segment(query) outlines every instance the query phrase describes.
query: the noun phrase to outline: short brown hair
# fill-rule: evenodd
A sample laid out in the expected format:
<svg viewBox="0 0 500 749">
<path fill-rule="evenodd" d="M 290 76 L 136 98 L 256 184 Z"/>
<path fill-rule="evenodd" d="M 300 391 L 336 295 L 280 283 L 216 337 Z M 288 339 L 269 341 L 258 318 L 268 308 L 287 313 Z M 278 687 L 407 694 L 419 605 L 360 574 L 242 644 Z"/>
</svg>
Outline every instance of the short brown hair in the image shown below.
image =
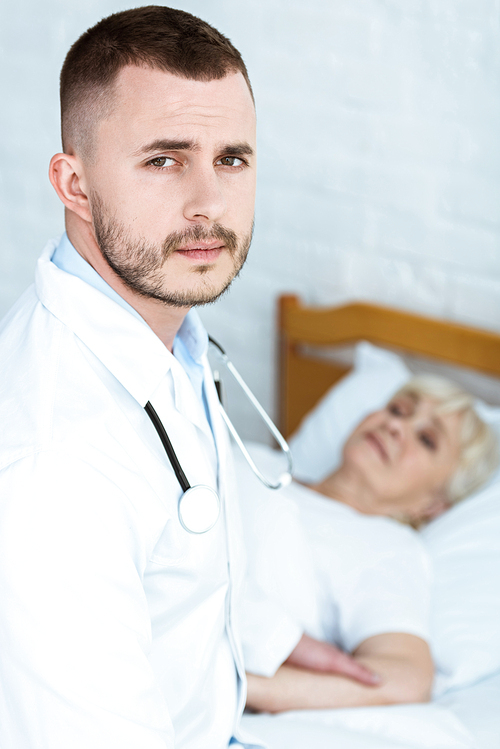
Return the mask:
<svg viewBox="0 0 500 749">
<path fill-rule="evenodd" d="M 129 65 L 158 69 L 188 79 L 206 81 L 223 78 L 230 72 L 241 72 L 252 92 L 247 70 L 240 53 L 227 38 L 207 23 L 187 12 L 162 6 L 152 5 L 115 13 L 103 19 L 84 33 L 70 48 L 61 71 L 60 90 L 63 149 L 72 148 L 88 156 L 91 148 L 91 132 L 96 121 L 108 114 L 112 101 L 112 88 L 121 69 Z"/>
</svg>

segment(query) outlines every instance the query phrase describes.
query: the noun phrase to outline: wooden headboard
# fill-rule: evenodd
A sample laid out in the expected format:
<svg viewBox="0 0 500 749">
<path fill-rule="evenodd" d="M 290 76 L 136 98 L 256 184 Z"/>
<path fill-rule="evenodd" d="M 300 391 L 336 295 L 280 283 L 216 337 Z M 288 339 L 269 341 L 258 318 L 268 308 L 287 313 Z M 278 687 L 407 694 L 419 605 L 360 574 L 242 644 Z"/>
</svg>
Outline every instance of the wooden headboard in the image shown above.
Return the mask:
<svg viewBox="0 0 500 749">
<path fill-rule="evenodd" d="M 311 355 L 311 347 L 321 351 L 363 340 L 441 361 L 475 369 L 488 374 L 500 376 L 500 335 L 495 333 L 370 304 L 356 303 L 344 306 L 323 308 L 304 306 L 297 296 L 285 295 L 279 298 L 279 426 L 285 437 L 291 434 L 306 414 L 333 383 L 349 371 L 349 367 L 339 365 Z"/>
</svg>

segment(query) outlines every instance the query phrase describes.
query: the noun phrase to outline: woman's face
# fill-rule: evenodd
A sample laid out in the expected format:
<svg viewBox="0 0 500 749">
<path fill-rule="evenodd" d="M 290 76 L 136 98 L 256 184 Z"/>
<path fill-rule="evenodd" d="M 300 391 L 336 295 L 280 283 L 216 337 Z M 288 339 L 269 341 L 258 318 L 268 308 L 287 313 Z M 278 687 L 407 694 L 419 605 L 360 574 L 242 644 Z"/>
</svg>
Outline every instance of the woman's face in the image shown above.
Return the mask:
<svg viewBox="0 0 500 749">
<path fill-rule="evenodd" d="M 393 398 L 384 409 L 370 414 L 354 431 L 346 442 L 343 454 L 345 467 L 357 471 L 367 490 L 363 493 L 364 501 L 370 505 L 363 510 L 373 514 L 404 515 L 414 519 L 433 516 L 433 507 L 442 506 L 444 499 L 443 489 L 457 466 L 459 457 L 459 437 L 462 415 L 458 413 L 439 415 L 437 402 L 427 397 L 417 398 L 406 393 Z"/>
</svg>

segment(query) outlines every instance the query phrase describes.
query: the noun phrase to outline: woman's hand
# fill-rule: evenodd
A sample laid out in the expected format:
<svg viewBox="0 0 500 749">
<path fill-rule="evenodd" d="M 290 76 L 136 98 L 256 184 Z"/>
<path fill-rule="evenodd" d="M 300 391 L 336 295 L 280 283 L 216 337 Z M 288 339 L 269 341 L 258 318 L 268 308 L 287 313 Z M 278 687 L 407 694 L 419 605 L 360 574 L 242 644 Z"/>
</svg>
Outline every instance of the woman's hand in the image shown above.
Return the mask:
<svg viewBox="0 0 500 749">
<path fill-rule="evenodd" d="M 369 686 L 376 686 L 380 681 L 380 677 L 363 665 L 353 657 L 347 654 L 329 643 L 317 640 L 304 634 L 295 648 L 285 662 L 286 664 L 314 671 L 342 675 Z"/>
<path fill-rule="evenodd" d="M 247 706 L 254 710 L 274 713 L 294 709 L 321 709 L 420 702 L 429 701 L 433 676 L 433 666 L 428 645 L 422 638 L 404 633 L 387 633 L 368 638 L 356 649 L 354 656 L 356 661 L 380 675 L 380 682 L 375 686 L 367 686 L 345 676 L 309 670 L 286 664 L 282 666 L 272 678 L 249 675 Z"/>
</svg>

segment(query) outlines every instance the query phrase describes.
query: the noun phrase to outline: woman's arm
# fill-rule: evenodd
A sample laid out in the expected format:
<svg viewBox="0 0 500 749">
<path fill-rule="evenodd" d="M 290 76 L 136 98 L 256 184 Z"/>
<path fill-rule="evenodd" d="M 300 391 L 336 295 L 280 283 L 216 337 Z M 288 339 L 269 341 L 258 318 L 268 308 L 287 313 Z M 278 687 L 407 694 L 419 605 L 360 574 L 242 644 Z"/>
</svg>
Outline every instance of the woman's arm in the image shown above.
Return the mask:
<svg viewBox="0 0 500 749">
<path fill-rule="evenodd" d="M 364 666 L 359 660 L 327 642 L 317 640 L 303 633 L 299 642 L 285 662 L 286 665 L 302 668 L 314 672 L 332 673 L 350 678 L 370 686 L 380 684 L 380 677 Z"/>
<path fill-rule="evenodd" d="M 255 710 L 274 713 L 294 709 L 318 709 L 419 702 L 429 701 L 433 676 L 433 666 L 429 648 L 426 642 L 420 638 L 406 633 L 386 633 L 369 638 L 360 644 L 354 653 L 355 659 L 382 678 L 378 686 L 366 686 L 343 676 L 313 672 L 301 668 L 285 665 L 280 668 L 274 677 L 270 678 L 249 675 L 247 706 Z"/>
</svg>

